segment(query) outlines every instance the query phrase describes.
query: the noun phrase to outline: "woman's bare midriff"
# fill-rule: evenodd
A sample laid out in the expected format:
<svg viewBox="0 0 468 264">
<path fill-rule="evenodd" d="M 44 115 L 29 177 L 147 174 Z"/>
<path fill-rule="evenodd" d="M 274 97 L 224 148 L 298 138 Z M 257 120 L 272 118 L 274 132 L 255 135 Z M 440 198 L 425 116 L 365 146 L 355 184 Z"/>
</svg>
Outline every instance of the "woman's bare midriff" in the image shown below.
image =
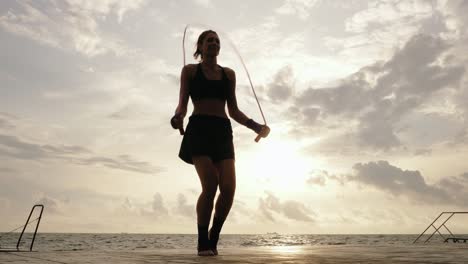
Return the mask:
<svg viewBox="0 0 468 264">
<path fill-rule="evenodd" d="M 229 118 L 228 117 L 225 110 L 225 105 L 226 105 L 225 101 L 220 100 L 216 99 L 200 99 L 202 100 L 192 101 L 193 103 L 194 108 L 192 114 L 193 115 L 210 115 L 217 116 L 225 118 Z"/>
</svg>

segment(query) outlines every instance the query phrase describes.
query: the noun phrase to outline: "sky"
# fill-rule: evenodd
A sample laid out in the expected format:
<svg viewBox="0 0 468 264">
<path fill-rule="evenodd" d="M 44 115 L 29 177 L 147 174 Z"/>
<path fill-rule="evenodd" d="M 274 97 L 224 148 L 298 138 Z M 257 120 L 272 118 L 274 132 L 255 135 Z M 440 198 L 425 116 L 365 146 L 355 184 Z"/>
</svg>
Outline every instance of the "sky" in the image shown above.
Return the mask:
<svg viewBox="0 0 468 264">
<path fill-rule="evenodd" d="M 248 1 L 206 0 L 180 1 L 119 0 L 0 1 L 0 197 L 1 231 L 8 231 L 23 224 L 33 203 L 42 203 L 46 206 L 40 232 L 133 233 L 196 233 L 195 205 L 201 188 L 195 169 L 177 157 L 182 137 L 168 125 L 178 103 L 180 73 L 184 63 L 182 44 L 184 28 L 188 25 L 185 43 L 186 63 L 198 63 L 191 57 L 198 34 L 207 29 L 216 30 L 222 40 L 218 64 L 236 70 L 238 105 L 245 114 L 262 123 L 262 118 L 236 50 L 244 61 L 271 131 L 270 136 L 255 144 L 253 132 L 232 120 L 236 158 L 237 187 L 234 204 L 223 232 L 242 234 L 270 232 L 324 234 L 421 233 L 441 211 L 468 210 L 468 75 L 466 67 L 468 60 L 468 1 L 381 0 L 377 1 L 271 0 Z M 448 223 L 453 232 L 467 232 L 466 219 L 459 215 Z"/>
</svg>

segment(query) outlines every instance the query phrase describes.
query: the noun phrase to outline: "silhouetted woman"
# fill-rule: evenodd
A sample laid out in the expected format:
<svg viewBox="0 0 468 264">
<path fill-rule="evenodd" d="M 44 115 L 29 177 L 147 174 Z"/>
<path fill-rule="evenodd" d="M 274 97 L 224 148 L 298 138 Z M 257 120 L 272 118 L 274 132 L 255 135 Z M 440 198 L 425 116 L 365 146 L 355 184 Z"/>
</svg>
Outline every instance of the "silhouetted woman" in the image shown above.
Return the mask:
<svg viewBox="0 0 468 264">
<path fill-rule="evenodd" d="M 270 130 L 268 126 L 258 124 L 239 110 L 236 99 L 236 79 L 234 70 L 216 64 L 220 49 L 220 41 L 217 33 L 211 30 L 207 30 L 200 35 L 197 42 L 197 49 L 193 55 L 195 59 L 201 58 L 200 63 L 187 65 L 182 68 L 179 102 L 171 122 L 172 128 L 183 130 L 183 120 L 186 114 L 189 96 L 191 97 L 194 108 L 189 120 L 180 148 L 179 157 L 186 162 L 194 165 L 202 186 L 202 190 L 196 205 L 198 230 L 198 256 L 210 256 L 217 255 L 217 244 L 220 232 L 233 203 L 236 184 L 235 167 L 235 157 L 231 124 L 225 110 L 226 102 L 229 116 L 239 123 L 253 130 L 262 137 L 266 137 Z M 208 232 L 208 229 L 218 186 L 220 191 L 216 204 L 212 227 Z"/>
</svg>

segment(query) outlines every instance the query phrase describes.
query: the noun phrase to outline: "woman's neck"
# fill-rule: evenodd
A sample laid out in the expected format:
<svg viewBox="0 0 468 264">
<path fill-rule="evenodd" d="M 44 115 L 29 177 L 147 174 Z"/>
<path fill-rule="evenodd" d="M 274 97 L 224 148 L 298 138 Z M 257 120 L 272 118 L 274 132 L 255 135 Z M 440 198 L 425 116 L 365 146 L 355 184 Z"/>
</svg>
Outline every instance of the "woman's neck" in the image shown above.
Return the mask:
<svg viewBox="0 0 468 264">
<path fill-rule="evenodd" d="M 201 63 L 204 67 L 214 69 L 217 67 L 217 61 L 216 57 L 207 57 L 206 59 L 205 57 Z"/>
</svg>

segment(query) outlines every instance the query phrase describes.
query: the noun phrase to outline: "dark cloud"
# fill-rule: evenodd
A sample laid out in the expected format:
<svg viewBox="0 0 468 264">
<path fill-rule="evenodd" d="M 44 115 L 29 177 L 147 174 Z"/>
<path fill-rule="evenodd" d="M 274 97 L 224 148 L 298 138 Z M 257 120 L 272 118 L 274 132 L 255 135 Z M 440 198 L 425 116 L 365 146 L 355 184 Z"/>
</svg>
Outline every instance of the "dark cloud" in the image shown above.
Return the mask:
<svg viewBox="0 0 468 264">
<path fill-rule="evenodd" d="M 262 217 L 268 221 L 275 222 L 276 220 L 274 215 L 279 214 L 293 220 L 308 222 L 314 222 L 312 216 L 316 215 L 312 211 L 303 204 L 299 202 L 290 200 L 284 201 L 286 202 L 281 202 L 277 197 L 270 193 L 267 193 L 267 196 L 264 198 L 259 198 L 259 210 Z"/>
<path fill-rule="evenodd" d="M 366 88 L 370 85 L 366 81 L 356 77 L 358 75 L 354 75 L 346 79 L 342 80 L 340 84 L 334 87 L 320 88 L 310 88 L 306 90 L 295 99 L 296 105 L 302 108 L 305 107 L 315 107 L 321 109 L 322 115 L 328 116 L 331 115 L 340 115 L 353 117 L 365 108 L 369 106 L 371 102 L 370 96 Z"/>
<path fill-rule="evenodd" d="M 392 165 L 387 161 L 379 161 L 364 163 L 358 163 L 353 166 L 354 171 L 352 174 L 339 176 L 326 173 L 322 173 L 317 177 L 323 177 L 319 182 L 336 181 L 340 181 L 345 184 L 352 183 L 356 183 L 360 185 L 369 186 L 396 197 L 404 197 L 414 203 L 421 204 L 449 204 L 464 205 L 468 200 L 468 174 L 466 173 L 456 177 L 446 177 L 436 183 L 432 184 L 428 183 L 419 171 L 404 170 Z M 308 184 L 314 184 L 316 180 L 309 180 Z"/>
<path fill-rule="evenodd" d="M 461 177 L 448 177 L 436 184 L 428 184 L 419 171 L 403 170 L 390 164 L 386 161 L 376 161 L 378 162 L 358 163 L 353 166 L 355 174 L 348 176 L 347 180 L 374 187 L 378 189 L 396 196 L 404 196 L 418 203 L 429 204 L 437 203 L 444 204 L 454 203 L 457 204 L 463 204 L 467 202 L 468 193 L 462 189 L 462 185 L 466 184 L 461 179 Z M 466 195 L 462 200 L 458 199 L 459 194 Z"/>
<path fill-rule="evenodd" d="M 358 131 L 357 132 L 357 137 L 359 145 L 366 146 L 376 149 L 380 149 L 387 150 L 400 145 L 401 143 L 394 131 L 393 124 L 378 114 L 378 112 L 372 112 L 367 114 L 361 119 Z"/>
<path fill-rule="evenodd" d="M 24 160 L 33 160 L 37 161 L 49 159 L 57 159 L 80 165 L 98 165 L 110 168 L 142 173 L 149 174 L 158 173 L 164 170 L 162 167 L 152 165 L 151 163 L 135 160 L 128 155 L 122 155 L 112 158 L 96 156 L 92 156 L 92 152 L 85 148 L 78 146 L 56 145 L 43 145 L 26 142 L 14 136 L 4 135 L 0 135 L 0 156 L 4 156 Z"/>
<path fill-rule="evenodd" d="M 376 161 L 378 162 L 358 163 L 352 166 L 356 173 L 348 178 L 348 180 L 371 186 L 397 196 L 404 194 L 420 198 L 441 201 L 450 200 L 450 196 L 443 190 L 435 186 L 427 184 L 425 180 L 422 176 L 419 171 L 403 170 L 390 164 L 386 161 Z"/>
<path fill-rule="evenodd" d="M 279 102 L 287 100 L 291 97 L 293 93 L 294 83 L 294 77 L 292 67 L 286 66 L 279 70 L 273 78 L 273 82 L 268 85 L 268 91 L 267 93 L 270 99 L 275 102 Z"/>
<path fill-rule="evenodd" d="M 379 62 L 363 68 L 356 73 L 340 81 L 336 86 L 319 88 L 309 88 L 295 98 L 295 107 L 288 110 L 292 114 L 296 115 L 301 123 L 324 126 L 322 123 L 315 124 L 316 119 L 324 120 L 329 123 L 355 122 L 357 124 L 354 131 L 348 132 L 347 141 L 354 140 L 357 147 L 385 151 L 402 146 L 408 142 L 403 142 L 399 134 L 402 127 L 402 120 L 442 89 L 457 89 L 465 71 L 463 64 L 450 63 L 445 60 L 446 52 L 450 50 L 452 44 L 437 37 L 425 35 L 417 35 L 412 38 L 386 62 Z M 411 124 L 407 124 L 406 129 L 418 129 Z"/>
</svg>

